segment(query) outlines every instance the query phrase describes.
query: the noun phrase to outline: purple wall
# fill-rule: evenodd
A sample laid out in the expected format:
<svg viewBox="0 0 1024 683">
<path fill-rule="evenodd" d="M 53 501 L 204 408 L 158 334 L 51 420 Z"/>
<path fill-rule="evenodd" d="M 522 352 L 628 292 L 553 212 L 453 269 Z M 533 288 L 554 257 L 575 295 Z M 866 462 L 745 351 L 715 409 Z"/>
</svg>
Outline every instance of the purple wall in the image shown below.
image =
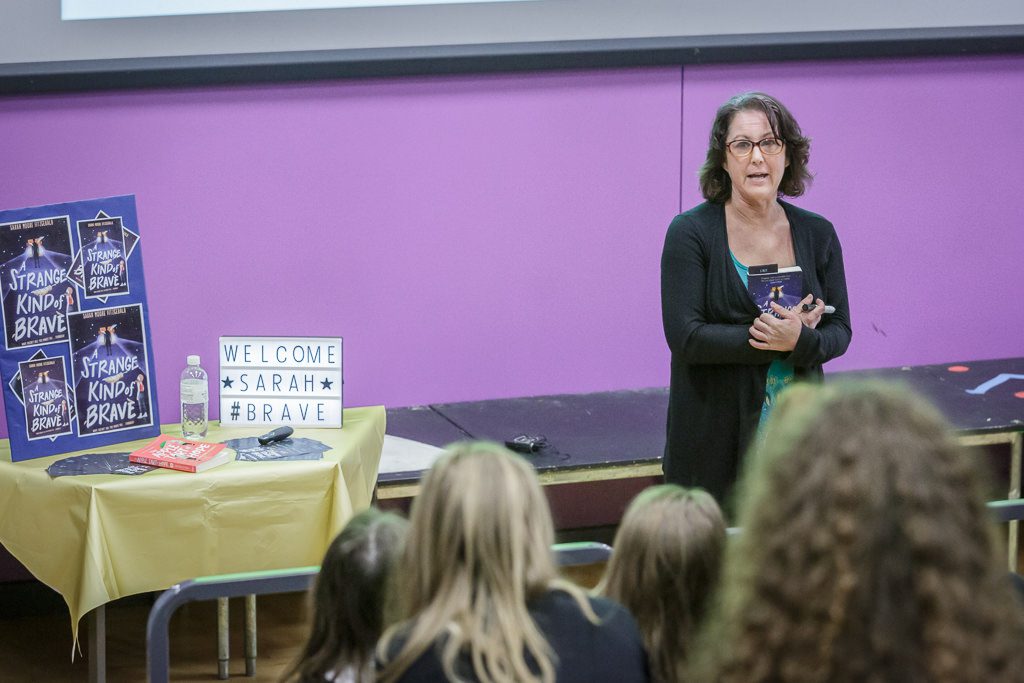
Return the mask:
<svg viewBox="0 0 1024 683">
<path fill-rule="evenodd" d="M 177 378 L 187 353 L 199 352 L 215 377 L 218 335 L 344 335 L 347 405 L 394 405 L 662 385 L 668 379 L 668 356 L 660 328 L 658 264 L 665 227 L 679 208 L 697 202 L 695 177 L 715 107 L 730 94 L 754 87 L 775 93 L 790 106 L 812 138 L 816 183 L 799 203 L 834 220 L 844 243 L 855 314 L 855 342 L 837 369 L 1020 355 L 1024 326 L 1016 301 L 1024 242 L 1019 205 L 1024 143 L 1012 122 L 1024 108 L 1024 57 L 886 62 L 772 64 L 652 69 L 475 76 L 0 98 L 0 207 L 7 208 L 125 193 L 137 194 L 163 421 L 176 420 Z"/>
</svg>

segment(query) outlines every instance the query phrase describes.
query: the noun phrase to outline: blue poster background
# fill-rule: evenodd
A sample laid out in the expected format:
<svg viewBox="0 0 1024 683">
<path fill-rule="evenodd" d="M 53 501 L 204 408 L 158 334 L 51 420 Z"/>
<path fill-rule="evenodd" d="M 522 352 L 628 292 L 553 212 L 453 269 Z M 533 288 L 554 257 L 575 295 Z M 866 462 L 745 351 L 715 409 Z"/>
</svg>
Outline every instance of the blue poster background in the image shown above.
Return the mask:
<svg viewBox="0 0 1024 683">
<path fill-rule="evenodd" d="M 81 410 L 74 416 L 71 434 L 29 441 L 26 425 L 24 404 L 16 391 L 20 362 L 40 357 L 40 352 L 47 357 L 64 357 L 66 368 L 73 368 L 69 341 L 66 334 L 62 339 L 28 348 L 7 348 L 6 342 L 0 346 L 0 375 L 13 462 L 157 436 L 159 432 L 158 402 L 155 383 L 146 380 L 143 385 L 148 394 L 144 399 L 148 413 L 145 423 L 136 427 L 82 434 L 80 430 Z M 147 378 L 155 377 L 155 365 L 153 356 L 142 259 L 142 241 L 137 218 L 134 195 L 120 196 L 0 211 L 0 226 L 8 224 L 67 215 L 71 226 L 77 226 L 79 221 L 90 221 L 100 217 L 120 217 L 125 237 L 125 249 L 130 249 L 127 260 L 128 291 L 119 294 L 109 293 L 102 300 L 86 298 L 82 283 L 73 276 L 60 286 L 73 286 L 74 292 L 69 295 L 73 302 L 67 309 L 85 311 L 140 305 L 142 312 L 142 338 Z M 71 227 L 72 253 L 77 263 L 82 263 L 80 251 L 82 247 L 79 231 Z M 84 404 L 78 399 L 79 409 Z"/>
</svg>

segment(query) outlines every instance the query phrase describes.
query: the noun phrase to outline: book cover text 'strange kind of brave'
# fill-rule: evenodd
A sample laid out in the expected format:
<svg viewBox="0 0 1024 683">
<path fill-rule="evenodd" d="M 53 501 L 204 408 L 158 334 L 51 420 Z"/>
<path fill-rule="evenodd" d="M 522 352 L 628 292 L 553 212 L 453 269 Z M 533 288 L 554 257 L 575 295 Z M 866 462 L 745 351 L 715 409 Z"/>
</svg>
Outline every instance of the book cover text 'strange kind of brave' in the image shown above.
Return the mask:
<svg viewBox="0 0 1024 683">
<path fill-rule="evenodd" d="M 17 461 L 156 436 L 159 430 L 154 370 L 142 260 L 142 247 L 134 197 L 130 195 L 0 211 L 0 292 L 5 344 L 0 349 L 0 371 L 12 460 Z"/>
</svg>

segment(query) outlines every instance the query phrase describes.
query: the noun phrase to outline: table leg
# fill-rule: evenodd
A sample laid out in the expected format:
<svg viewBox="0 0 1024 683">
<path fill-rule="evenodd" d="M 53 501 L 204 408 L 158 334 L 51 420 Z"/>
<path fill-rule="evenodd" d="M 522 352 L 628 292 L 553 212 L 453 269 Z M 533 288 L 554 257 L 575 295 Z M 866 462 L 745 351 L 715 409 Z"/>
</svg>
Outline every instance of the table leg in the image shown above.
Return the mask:
<svg viewBox="0 0 1024 683">
<path fill-rule="evenodd" d="M 959 435 L 957 439 L 961 445 L 969 447 L 982 446 L 989 446 L 993 444 L 1009 444 L 1011 459 L 1010 463 L 1009 488 L 1007 499 L 1013 500 L 1021 498 L 1022 480 L 1022 446 L 1024 446 L 1024 431 L 1002 432 L 995 434 L 975 434 Z M 1019 537 L 1019 521 L 1011 521 L 1008 525 L 1007 545 L 1008 557 L 1008 567 L 1010 571 L 1017 571 L 1018 567 Z"/>
<path fill-rule="evenodd" d="M 229 603 L 228 598 L 217 598 L 217 624 L 218 646 L 218 679 L 225 680 L 229 678 Z"/>
<path fill-rule="evenodd" d="M 105 605 L 100 605 L 91 611 L 88 618 L 89 636 L 88 650 L 89 666 L 89 683 L 106 683 L 106 652 L 105 647 L 106 643 L 105 622 Z"/>
<path fill-rule="evenodd" d="M 256 594 L 245 595 L 245 641 L 244 645 L 245 649 L 245 668 L 247 677 L 255 677 L 255 665 L 257 654 L 257 635 L 256 612 Z"/>
<path fill-rule="evenodd" d="M 1024 446 L 1024 432 L 1017 432 L 1011 442 L 1011 469 L 1010 476 L 1011 486 L 1008 497 L 1010 499 L 1019 499 L 1021 495 L 1021 488 L 1022 446 Z M 1019 522 L 1015 520 L 1009 523 L 1008 551 L 1009 569 L 1015 573 L 1018 569 Z"/>
</svg>

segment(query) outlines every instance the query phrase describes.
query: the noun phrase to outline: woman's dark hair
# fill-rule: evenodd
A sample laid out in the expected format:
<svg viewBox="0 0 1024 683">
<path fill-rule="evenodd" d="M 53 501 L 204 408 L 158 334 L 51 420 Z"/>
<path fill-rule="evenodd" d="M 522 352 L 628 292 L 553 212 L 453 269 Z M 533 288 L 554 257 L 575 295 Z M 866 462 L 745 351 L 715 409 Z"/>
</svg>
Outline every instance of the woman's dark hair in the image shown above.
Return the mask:
<svg viewBox="0 0 1024 683">
<path fill-rule="evenodd" d="M 810 139 L 803 136 L 797 121 L 783 104 L 769 95 L 759 92 L 747 92 L 732 97 L 718 109 L 710 134 L 706 159 L 698 174 L 702 194 L 709 202 L 724 203 L 731 197 L 732 189 L 730 178 L 724 167 L 727 152 L 726 141 L 729 127 L 736 113 L 743 111 L 759 111 L 765 114 L 774 135 L 785 143 L 785 152 L 789 164 L 785 169 L 779 189 L 780 194 L 793 197 L 802 195 L 812 177 L 807 168 L 809 157 Z"/>
<path fill-rule="evenodd" d="M 321 682 L 339 676 L 345 668 L 353 672 L 355 681 L 373 680 L 373 652 L 380 635 L 391 620 L 387 615 L 391 599 L 387 594 L 396 560 L 401 554 L 408 525 L 407 521 L 397 515 L 371 508 L 354 516 L 327 549 L 311 598 L 313 614 L 310 636 L 298 659 L 280 680 L 304 683 Z"/>
</svg>

